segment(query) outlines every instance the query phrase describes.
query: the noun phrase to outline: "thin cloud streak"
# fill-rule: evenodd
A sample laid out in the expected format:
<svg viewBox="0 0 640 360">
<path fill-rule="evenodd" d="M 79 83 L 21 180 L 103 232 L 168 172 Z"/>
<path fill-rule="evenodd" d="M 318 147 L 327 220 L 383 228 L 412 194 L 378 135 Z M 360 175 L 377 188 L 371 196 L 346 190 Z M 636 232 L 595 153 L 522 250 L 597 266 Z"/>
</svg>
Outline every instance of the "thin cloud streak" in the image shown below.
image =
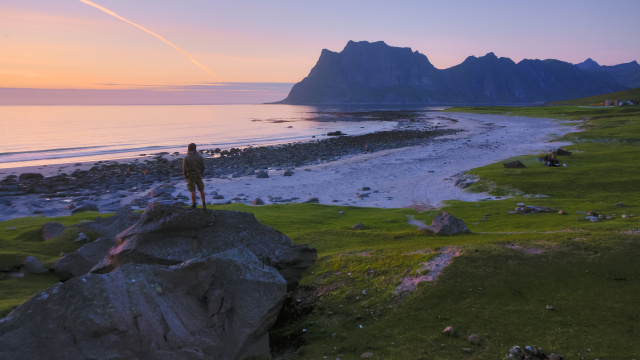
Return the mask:
<svg viewBox="0 0 640 360">
<path fill-rule="evenodd" d="M 142 26 L 127 19 L 108 9 L 89 0 L 78 0 L 81 2 L 91 6 L 102 11 L 138 28 L 151 35 L 157 38 L 166 44 L 172 47 L 189 58 L 192 62 L 204 70 L 216 80 L 214 81 L 219 81 L 216 75 L 213 74 L 209 69 L 199 62 L 188 53 L 172 43 L 167 40 L 163 37 L 149 30 Z"/>
</svg>

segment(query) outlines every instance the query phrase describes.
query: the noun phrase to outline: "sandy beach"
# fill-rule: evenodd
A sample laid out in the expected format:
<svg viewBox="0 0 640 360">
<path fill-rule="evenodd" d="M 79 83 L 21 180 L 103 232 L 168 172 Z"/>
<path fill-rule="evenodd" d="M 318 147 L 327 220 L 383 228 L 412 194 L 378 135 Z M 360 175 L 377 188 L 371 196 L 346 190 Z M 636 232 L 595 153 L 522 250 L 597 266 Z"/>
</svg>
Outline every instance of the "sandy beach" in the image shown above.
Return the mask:
<svg viewBox="0 0 640 360">
<path fill-rule="evenodd" d="M 472 201 L 491 198 L 489 194 L 471 193 L 455 186 L 456 174 L 515 156 L 549 151 L 569 143 L 551 142 L 552 138 L 578 130 L 574 127 L 563 125 L 558 120 L 441 112 L 438 116 L 455 120 L 455 126 L 463 131 L 426 140 L 420 145 L 345 156 L 337 160 L 294 167 L 292 176 L 284 176 L 285 168 L 268 169 L 269 178 L 258 178 L 254 176 L 205 178 L 207 202 L 213 204 L 236 202 L 250 204 L 258 197 L 266 204 L 288 202 L 304 202 L 315 198 L 321 204 L 390 208 L 414 207 L 429 208 L 440 207 L 443 201 L 453 199 Z M 161 200 L 189 202 L 186 183 L 178 172 L 146 186 L 132 187 L 117 191 L 85 193 L 53 197 L 41 194 L 0 191 L 0 220 L 29 216 L 57 216 L 71 214 L 71 205 L 89 202 L 96 205 L 100 212 L 112 212 L 122 206 L 135 204 L 134 208 L 142 208 L 146 202 L 155 200 L 147 194 L 152 190 L 161 186 L 165 192 Z M 93 162 L 80 165 L 70 164 L 42 166 L 27 168 L 0 169 L 0 180 L 9 175 L 36 172 L 48 176 L 92 168 Z M 118 163 L 137 162 L 142 160 L 121 159 Z M 165 155 L 169 159 L 180 158 L 181 155 Z"/>
</svg>

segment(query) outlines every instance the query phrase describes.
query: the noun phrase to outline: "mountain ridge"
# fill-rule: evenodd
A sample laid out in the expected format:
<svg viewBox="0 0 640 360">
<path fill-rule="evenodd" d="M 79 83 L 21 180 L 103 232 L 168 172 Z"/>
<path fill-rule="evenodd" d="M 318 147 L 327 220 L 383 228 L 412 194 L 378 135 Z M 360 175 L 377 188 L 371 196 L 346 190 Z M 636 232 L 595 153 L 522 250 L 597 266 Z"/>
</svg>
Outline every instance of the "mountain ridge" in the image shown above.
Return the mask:
<svg viewBox="0 0 640 360">
<path fill-rule="evenodd" d="M 430 63 L 427 56 L 407 47 L 392 47 L 381 41 L 349 41 L 340 53 L 323 49 L 317 63 L 303 80 L 295 84 L 287 97 L 276 103 L 287 104 L 504 104 L 527 104 L 603 94 L 633 88 L 636 81 L 640 84 L 640 65 L 634 62 L 612 66 L 601 66 L 591 59 L 576 65 L 555 59 L 537 60 L 525 59 L 517 63 L 508 58 L 496 56 L 492 51 L 481 57 L 469 56 L 461 63 L 446 69 L 438 69 Z"/>
</svg>

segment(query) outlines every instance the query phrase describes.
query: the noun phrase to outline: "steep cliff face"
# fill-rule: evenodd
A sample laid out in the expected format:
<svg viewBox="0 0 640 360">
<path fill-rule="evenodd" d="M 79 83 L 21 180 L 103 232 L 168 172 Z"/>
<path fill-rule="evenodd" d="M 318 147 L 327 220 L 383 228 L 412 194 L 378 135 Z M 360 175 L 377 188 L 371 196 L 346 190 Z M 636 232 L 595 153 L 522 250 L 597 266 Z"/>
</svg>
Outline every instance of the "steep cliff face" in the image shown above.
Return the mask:
<svg viewBox="0 0 640 360">
<path fill-rule="evenodd" d="M 600 75 L 591 70 L 597 63 L 580 66 L 556 60 L 524 60 L 517 64 L 508 58 L 498 58 L 493 52 L 479 58 L 471 56 L 459 65 L 443 70 L 436 69 L 423 54 L 408 48 L 393 47 L 381 42 L 349 42 L 340 54 L 324 49 L 317 63 L 307 77 L 293 87 L 288 97 L 280 102 L 287 104 L 363 104 L 367 103 L 382 104 L 522 104 L 588 96 L 623 90 L 629 87 L 617 81 L 623 76 Z"/>
<path fill-rule="evenodd" d="M 337 53 L 324 49 L 316 65 L 305 79 L 295 85 L 284 103 L 296 104 L 309 103 L 402 103 L 411 100 L 421 100 L 427 92 L 440 89 L 440 74 L 425 56 L 408 48 L 398 48 L 389 46 L 383 42 L 356 42 L 350 41 L 341 53 Z"/>
<path fill-rule="evenodd" d="M 614 82 L 630 88 L 635 88 L 640 87 L 640 65 L 636 61 L 610 66 L 601 66 L 596 62 L 589 58 L 582 63 L 576 65 L 576 66 L 597 76 L 606 81 Z"/>
</svg>

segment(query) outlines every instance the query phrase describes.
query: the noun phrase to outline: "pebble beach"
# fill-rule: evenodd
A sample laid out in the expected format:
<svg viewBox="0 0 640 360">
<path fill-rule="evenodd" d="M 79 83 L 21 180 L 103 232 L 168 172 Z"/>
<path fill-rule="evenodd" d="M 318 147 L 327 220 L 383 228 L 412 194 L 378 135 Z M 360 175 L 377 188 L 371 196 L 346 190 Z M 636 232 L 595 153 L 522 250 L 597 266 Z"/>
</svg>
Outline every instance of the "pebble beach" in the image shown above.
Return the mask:
<svg viewBox="0 0 640 360">
<path fill-rule="evenodd" d="M 446 200 L 454 199 L 472 201 L 493 198 L 487 194 L 467 192 L 458 185 L 462 174 L 468 170 L 520 155 L 542 153 L 569 144 L 561 142 L 552 142 L 553 138 L 578 130 L 556 120 L 441 112 L 437 116 L 443 125 L 434 126 L 432 122 L 410 121 L 400 122 L 395 129 L 361 135 L 340 134 L 323 140 L 239 149 L 199 149 L 205 158 L 206 169 L 204 180 L 208 204 L 224 204 L 232 202 L 259 204 L 314 202 L 322 204 L 390 208 L 438 208 Z M 191 201 L 180 169 L 183 153 L 157 153 L 134 159 L 0 169 L 0 221 L 24 216 L 59 216 L 85 210 L 109 213 L 127 205 L 142 210 L 151 201 L 187 204 Z"/>
</svg>

